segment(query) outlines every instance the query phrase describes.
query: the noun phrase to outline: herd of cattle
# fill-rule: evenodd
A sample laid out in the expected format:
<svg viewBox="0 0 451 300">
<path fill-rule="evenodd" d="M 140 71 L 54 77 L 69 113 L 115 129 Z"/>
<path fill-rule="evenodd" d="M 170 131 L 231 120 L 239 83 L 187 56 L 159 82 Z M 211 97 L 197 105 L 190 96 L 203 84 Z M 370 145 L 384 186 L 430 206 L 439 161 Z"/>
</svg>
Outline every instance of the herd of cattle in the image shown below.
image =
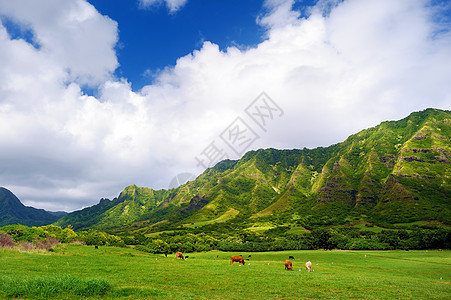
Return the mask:
<svg viewBox="0 0 451 300">
<path fill-rule="evenodd" d="M 232 266 L 234 262 L 237 262 L 241 264 L 241 265 L 245 265 L 245 263 L 244 259 L 242 255 L 233 255 L 232 254 L 230 263 Z M 292 263 L 290 259 L 294 259 L 293 255 L 288 257 L 290 258 L 285 260 L 285 269 L 289 271 L 293 271 Z M 313 271 L 312 267 L 312 263 L 308 260 L 305 264 L 306 269 L 308 272 Z M 176 260 L 177 258 L 181 259 L 185 259 L 189 257 L 188 256 L 184 257 L 182 253 L 178 251 L 176 253 Z M 248 261 L 252 256 L 253 255 L 248 255 Z M 219 256 L 220 255 L 216 256 L 219 257 Z"/>
<path fill-rule="evenodd" d="M 294 257 L 290 256 L 289 259 L 285 260 L 285 269 L 289 271 L 293 271 L 292 263 L 290 259 L 294 259 Z M 305 264 L 306 269 L 308 272 L 313 271 L 312 267 L 312 263 L 309 261 L 308 260 Z"/>
</svg>

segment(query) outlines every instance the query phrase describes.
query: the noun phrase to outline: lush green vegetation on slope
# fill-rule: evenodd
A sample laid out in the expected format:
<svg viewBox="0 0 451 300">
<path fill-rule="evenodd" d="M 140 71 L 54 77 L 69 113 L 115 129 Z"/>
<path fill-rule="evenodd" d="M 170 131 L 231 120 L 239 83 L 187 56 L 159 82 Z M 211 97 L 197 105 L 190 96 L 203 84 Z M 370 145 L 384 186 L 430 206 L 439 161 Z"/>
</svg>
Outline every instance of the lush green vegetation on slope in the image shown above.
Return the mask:
<svg viewBox="0 0 451 300">
<path fill-rule="evenodd" d="M 37 209 L 30 207 L 24 206 L 16 196 L 8 190 L 4 188 L 0 187 L 0 226 L 11 224 L 22 224 L 32 226 L 36 226 L 50 224 L 54 222 L 60 218 L 42 209 Z"/>
<path fill-rule="evenodd" d="M 175 189 L 155 191 L 151 189 L 132 186 L 126 188 L 117 199 L 104 206 L 99 205 L 69 214 L 56 224 L 64 226 L 71 224 L 76 228 L 101 229 L 123 234 L 129 231 L 133 233 L 146 233 L 169 230 L 201 227 L 206 233 L 216 226 L 243 228 L 258 227 L 259 223 L 268 223 L 273 227 L 283 224 L 294 228 L 296 223 L 308 227 L 351 224 L 365 221 L 382 226 L 424 220 L 438 220 L 446 224 L 451 224 L 451 112 L 434 109 L 429 109 L 411 114 L 402 120 L 386 122 L 353 135 L 344 142 L 324 148 L 293 150 L 268 149 L 248 152 L 239 161 L 224 161 L 212 168 L 208 169 L 195 180 Z"/>
<path fill-rule="evenodd" d="M 58 220 L 55 224 L 59 226 L 71 226 L 75 229 L 88 228 L 100 222 L 104 215 L 103 214 L 110 209 L 115 206 L 119 202 L 117 198 L 113 200 L 105 199 L 101 199 L 99 203 L 90 207 L 77 211 L 71 213 L 65 216 Z"/>
</svg>

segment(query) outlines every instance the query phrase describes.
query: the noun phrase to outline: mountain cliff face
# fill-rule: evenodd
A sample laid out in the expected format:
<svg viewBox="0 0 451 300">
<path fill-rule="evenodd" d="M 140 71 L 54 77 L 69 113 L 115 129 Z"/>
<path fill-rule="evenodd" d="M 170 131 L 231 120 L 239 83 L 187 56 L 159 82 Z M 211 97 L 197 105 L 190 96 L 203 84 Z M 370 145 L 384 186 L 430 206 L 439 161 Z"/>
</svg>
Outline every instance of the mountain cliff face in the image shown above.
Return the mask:
<svg viewBox="0 0 451 300">
<path fill-rule="evenodd" d="M 42 209 L 38 209 L 31 207 L 24 206 L 16 196 L 12 192 L 5 188 L 0 187 L 0 226 L 3 226 L 13 224 L 20 224 L 30 226 L 38 226 L 47 225 L 52 223 L 59 219 L 59 216 L 53 215 L 46 211 Z"/>
<path fill-rule="evenodd" d="M 172 190 L 155 190 L 133 186 L 127 187 L 118 198 L 104 205 L 100 204 L 65 216 L 56 223 L 63 226 L 71 224 L 77 228 L 90 228 L 109 229 L 122 226 L 138 228 L 189 226 L 200 226 L 225 222 L 239 222 L 280 219 L 284 222 L 316 222 L 323 225 L 350 223 L 363 220 L 392 223 L 409 222 L 424 219 L 437 219 L 451 225 L 451 112 L 433 109 L 414 113 L 399 121 L 384 122 L 377 126 L 357 133 L 341 143 L 325 148 L 285 150 L 268 149 L 248 152 L 238 161 L 226 160 L 207 170 L 195 180 Z"/>
</svg>

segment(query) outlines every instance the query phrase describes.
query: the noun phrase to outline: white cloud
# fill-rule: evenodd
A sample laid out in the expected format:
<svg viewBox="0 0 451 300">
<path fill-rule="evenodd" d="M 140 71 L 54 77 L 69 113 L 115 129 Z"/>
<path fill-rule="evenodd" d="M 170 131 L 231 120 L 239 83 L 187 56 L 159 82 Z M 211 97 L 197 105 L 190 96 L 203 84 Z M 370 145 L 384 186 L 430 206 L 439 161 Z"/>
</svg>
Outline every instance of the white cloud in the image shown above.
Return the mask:
<svg viewBox="0 0 451 300">
<path fill-rule="evenodd" d="M 257 21 L 260 25 L 265 26 L 270 29 L 278 28 L 282 28 L 293 25 L 298 23 L 300 15 L 299 11 L 293 11 L 292 8 L 296 0 L 266 0 L 264 3 L 264 7 L 268 10 L 267 14 L 261 17 L 257 18 Z"/>
<path fill-rule="evenodd" d="M 22 26 L 31 28 L 35 36 L 35 42 L 41 46 L 39 53 L 42 57 L 51 58 L 52 62 L 65 72 L 65 80 L 85 84 L 93 85 L 101 83 L 112 74 L 118 65 L 114 47 L 118 39 L 116 22 L 98 13 L 94 7 L 84 0 L 74 0 L 68 1 L 46 0 L 40 1 L 28 0 L 6 1 L 2 0 L 0 4 L 0 11 L 2 16 L 6 16 Z"/>
<path fill-rule="evenodd" d="M 211 42 L 205 42 L 201 49 L 179 59 L 175 66 L 168 68 L 155 77 L 155 83 L 133 92 L 127 79 L 112 79 L 111 74 L 117 66 L 114 45 L 117 40 L 117 23 L 99 13 L 84 0 L 54 1 L 47 0 L 34 7 L 33 1 L 0 1 L 0 14 L 31 27 L 41 48 L 37 49 L 23 40 L 12 40 L 4 27 L 0 26 L 0 163 L 0 184 L 9 188 L 28 204 L 50 209 L 73 209 L 92 204 L 102 197 L 114 197 L 128 184 L 160 188 L 167 187 L 172 177 L 181 172 L 200 172 L 195 158 L 213 141 L 229 153 L 233 153 L 218 136 L 237 116 L 241 116 L 261 137 L 251 148 L 267 147 L 294 148 L 325 146 L 341 141 L 350 134 L 388 119 L 396 119 L 427 107 L 450 108 L 451 94 L 448 80 L 451 76 L 451 35 L 445 31 L 438 35 L 429 2 L 408 0 L 390 1 L 351 0 L 335 5 L 327 15 L 319 8 L 313 9 L 308 17 L 301 17 L 291 9 L 293 1 L 267 1 L 265 5 L 270 13 L 259 18 L 259 22 L 267 28 L 267 39 L 254 48 L 243 50 L 231 47 L 224 51 Z M 243 111 L 263 90 L 285 111 L 283 116 L 272 121 L 263 133 Z M 81 92 L 80 85 L 89 81 L 99 84 L 99 98 L 89 97 Z M 22 7 L 33 7 L 31 12 Z"/>
<path fill-rule="evenodd" d="M 140 3 L 142 7 L 148 7 L 165 3 L 171 13 L 174 13 L 184 6 L 187 1 L 188 0 L 139 0 L 139 4 Z"/>
</svg>

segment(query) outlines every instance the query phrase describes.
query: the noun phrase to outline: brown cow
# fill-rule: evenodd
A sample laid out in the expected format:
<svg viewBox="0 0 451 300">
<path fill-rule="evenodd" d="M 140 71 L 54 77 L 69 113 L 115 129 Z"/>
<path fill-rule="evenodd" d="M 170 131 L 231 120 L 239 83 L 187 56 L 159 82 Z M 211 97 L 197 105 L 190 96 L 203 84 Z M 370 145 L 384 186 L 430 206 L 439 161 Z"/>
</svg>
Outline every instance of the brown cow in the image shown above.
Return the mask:
<svg viewBox="0 0 451 300">
<path fill-rule="evenodd" d="M 178 251 L 176 253 L 176 260 L 177 258 L 184 259 L 184 257 L 182 253 Z"/>
<path fill-rule="evenodd" d="M 286 261 L 285 259 L 285 269 L 287 270 L 292 271 L 292 263 L 291 261 L 287 259 Z"/>
<path fill-rule="evenodd" d="M 243 257 L 239 255 L 232 255 L 231 258 L 231 263 L 229 264 L 233 265 L 233 262 L 238 262 L 242 264 L 243 266 L 245 263 Z"/>
</svg>

